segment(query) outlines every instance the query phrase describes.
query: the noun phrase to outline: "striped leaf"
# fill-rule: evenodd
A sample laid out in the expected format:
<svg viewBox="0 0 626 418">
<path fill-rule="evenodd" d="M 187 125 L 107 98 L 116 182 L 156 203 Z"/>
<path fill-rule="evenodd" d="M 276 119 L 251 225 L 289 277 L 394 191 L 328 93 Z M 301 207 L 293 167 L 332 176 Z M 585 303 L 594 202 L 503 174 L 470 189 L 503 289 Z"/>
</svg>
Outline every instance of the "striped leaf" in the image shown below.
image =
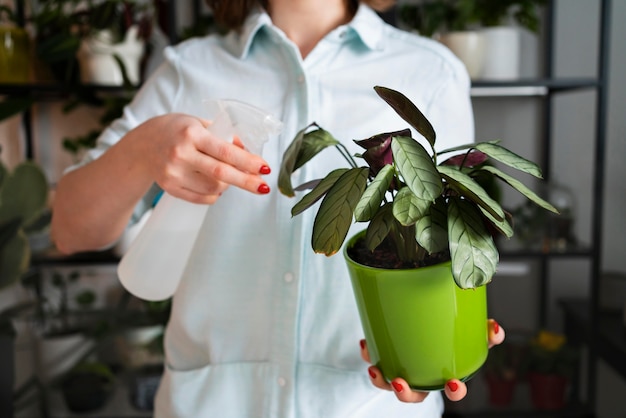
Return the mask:
<svg viewBox="0 0 626 418">
<path fill-rule="evenodd" d="M 348 170 L 335 182 L 322 201 L 314 222 L 312 237 L 312 247 L 315 252 L 330 256 L 339 251 L 345 239 L 352 222 L 353 212 L 365 189 L 367 183 L 369 168 L 362 167 Z"/>
</svg>

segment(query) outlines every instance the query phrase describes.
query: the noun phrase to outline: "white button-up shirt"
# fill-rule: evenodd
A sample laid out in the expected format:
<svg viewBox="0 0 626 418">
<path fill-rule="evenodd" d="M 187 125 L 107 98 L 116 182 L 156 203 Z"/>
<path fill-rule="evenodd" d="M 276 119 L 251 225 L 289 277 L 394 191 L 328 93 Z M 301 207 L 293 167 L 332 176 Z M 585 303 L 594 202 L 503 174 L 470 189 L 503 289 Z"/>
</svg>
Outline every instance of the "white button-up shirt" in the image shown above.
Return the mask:
<svg viewBox="0 0 626 418">
<path fill-rule="evenodd" d="M 278 193 L 276 181 L 282 155 L 297 131 L 314 121 L 340 139 L 354 153 L 360 151 L 351 140 L 409 127 L 373 90 L 375 84 L 392 88 L 407 94 L 429 118 L 436 130 L 439 149 L 474 141 L 468 77 L 462 64 L 440 44 L 385 24 L 371 9 L 361 5 L 354 19 L 327 35 L 303 61 L 297 48 L 263 11 L 249 17 L 242 32 L 194 39 L 166 49 L 164 62 L 145 84 L 121 118 L 102 134 L 97 148 L 86 159 L 95 158 L 135 126 L 149 118 L 169 112 L 184 112 L 208 118 L 202 100 L 212 98 L 234 98 L 265 109 L 284 123 L 282 134 L 265 145 L 263 155 L 274 171 L 266 178 L 273 191 L 268 195 L 256 195 L 231 187 L 209 210 L 175 299 L 165 341 L 167 365 L 156 400 L 156 417 L 296 417 L 300 418 L 395 417 L 439 417 L 442 411 L 442 397 L 432 393 L 423 404 L 402 404 L 393 393 L 373 388 L 358 349 L 363 334 L 342 254 L 330 257 L 314 254 L 310 246 L 314 209 L 292 218 L 289 210 L 297 202 Z M 331 169 L 347 166 L 343 158 L 330 148 L 294 175 L 294 184 L 323 176 Z"/>
</svg>

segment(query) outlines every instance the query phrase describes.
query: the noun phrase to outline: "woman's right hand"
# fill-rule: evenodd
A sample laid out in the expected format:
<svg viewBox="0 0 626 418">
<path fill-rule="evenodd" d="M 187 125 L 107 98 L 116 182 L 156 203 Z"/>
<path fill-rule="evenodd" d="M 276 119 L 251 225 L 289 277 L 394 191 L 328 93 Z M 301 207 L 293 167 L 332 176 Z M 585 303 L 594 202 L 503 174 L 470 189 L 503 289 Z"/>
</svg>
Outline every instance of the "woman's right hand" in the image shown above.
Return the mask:
<svg viewBox="0 0 626 418">
<path fill-rule="evenodd" d="M 140 164 L 144 163 L 152 179 L 165 191 L 173 196 L 196 203 L 205 204 L 213 204 L 229 186 L 233 185 L 256 194 L 267 194 L 271 190 L 261 176 L 270 172 L 269 164 L 260 157 L 247 151 L 236 137 L 232 143 L 229 138 L 216 138 L 209 130 L 211 122 L 188 115 L 174 113 L 153 118 L 138 126 L 127 139 L 141 141 L 142 158 Z"/>
</svg>

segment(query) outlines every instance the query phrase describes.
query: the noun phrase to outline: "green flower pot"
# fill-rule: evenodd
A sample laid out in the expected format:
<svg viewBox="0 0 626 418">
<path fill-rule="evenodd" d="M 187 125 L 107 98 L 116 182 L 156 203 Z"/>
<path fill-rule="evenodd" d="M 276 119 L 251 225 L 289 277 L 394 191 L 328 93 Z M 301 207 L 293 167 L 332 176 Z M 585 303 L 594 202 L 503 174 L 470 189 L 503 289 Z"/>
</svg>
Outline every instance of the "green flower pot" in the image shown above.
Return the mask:
<svg viewBox="0 0 626 418">
<path fill-rule="evenodd" d="M 404 378 L 414 390 L 441 390 L 449 379 L 455 378 L 465 381 L 471 378 L 486 360 L 488 352 L 488 339 L 486 286 L 467 290 L 460 289 L 455 283 L 451 273 L 450 262 L 418 269 L 390 270 L 370 267 L 354 262 L 347 254 L 347 250 L 362 236 L 363 232 L 351 238 L 343 250 L 348 267 L 372 364 L 376 365 L 388 381 L 397 377 Z"/>
</svg>

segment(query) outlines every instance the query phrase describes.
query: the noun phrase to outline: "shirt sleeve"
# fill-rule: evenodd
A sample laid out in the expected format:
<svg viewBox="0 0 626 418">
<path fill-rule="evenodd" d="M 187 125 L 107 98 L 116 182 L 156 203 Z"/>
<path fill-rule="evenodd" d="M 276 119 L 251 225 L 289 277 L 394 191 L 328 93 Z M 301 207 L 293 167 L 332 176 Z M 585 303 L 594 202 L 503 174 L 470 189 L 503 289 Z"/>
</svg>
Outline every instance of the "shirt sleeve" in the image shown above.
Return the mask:
<svg viewBox="0 0 626 418">
<path fill-rule="evenodd" d="M 165 59 L 143 85 L 135 95 L 132 100 L 124 109 L 122 116 L 116 120 L 109 126 L 104 129 L 97 140 L 95 147 L 87 151 L 81 161 L 75 165 L 70 167 L 65 171 L 70 171 L 97 159 L 122 138 L 127 133 L 140 124 L 149 119 L 172 111 L 180 85 L 178 72 L 176 68 L 176 55 L 169 46 L 165 51 Z M 161 190 L 155 183 L 136 206 L 130 221 L 130 225 L 137 223 L 145 212 L 154 206 L 160 195 Z"/>
</svg>

